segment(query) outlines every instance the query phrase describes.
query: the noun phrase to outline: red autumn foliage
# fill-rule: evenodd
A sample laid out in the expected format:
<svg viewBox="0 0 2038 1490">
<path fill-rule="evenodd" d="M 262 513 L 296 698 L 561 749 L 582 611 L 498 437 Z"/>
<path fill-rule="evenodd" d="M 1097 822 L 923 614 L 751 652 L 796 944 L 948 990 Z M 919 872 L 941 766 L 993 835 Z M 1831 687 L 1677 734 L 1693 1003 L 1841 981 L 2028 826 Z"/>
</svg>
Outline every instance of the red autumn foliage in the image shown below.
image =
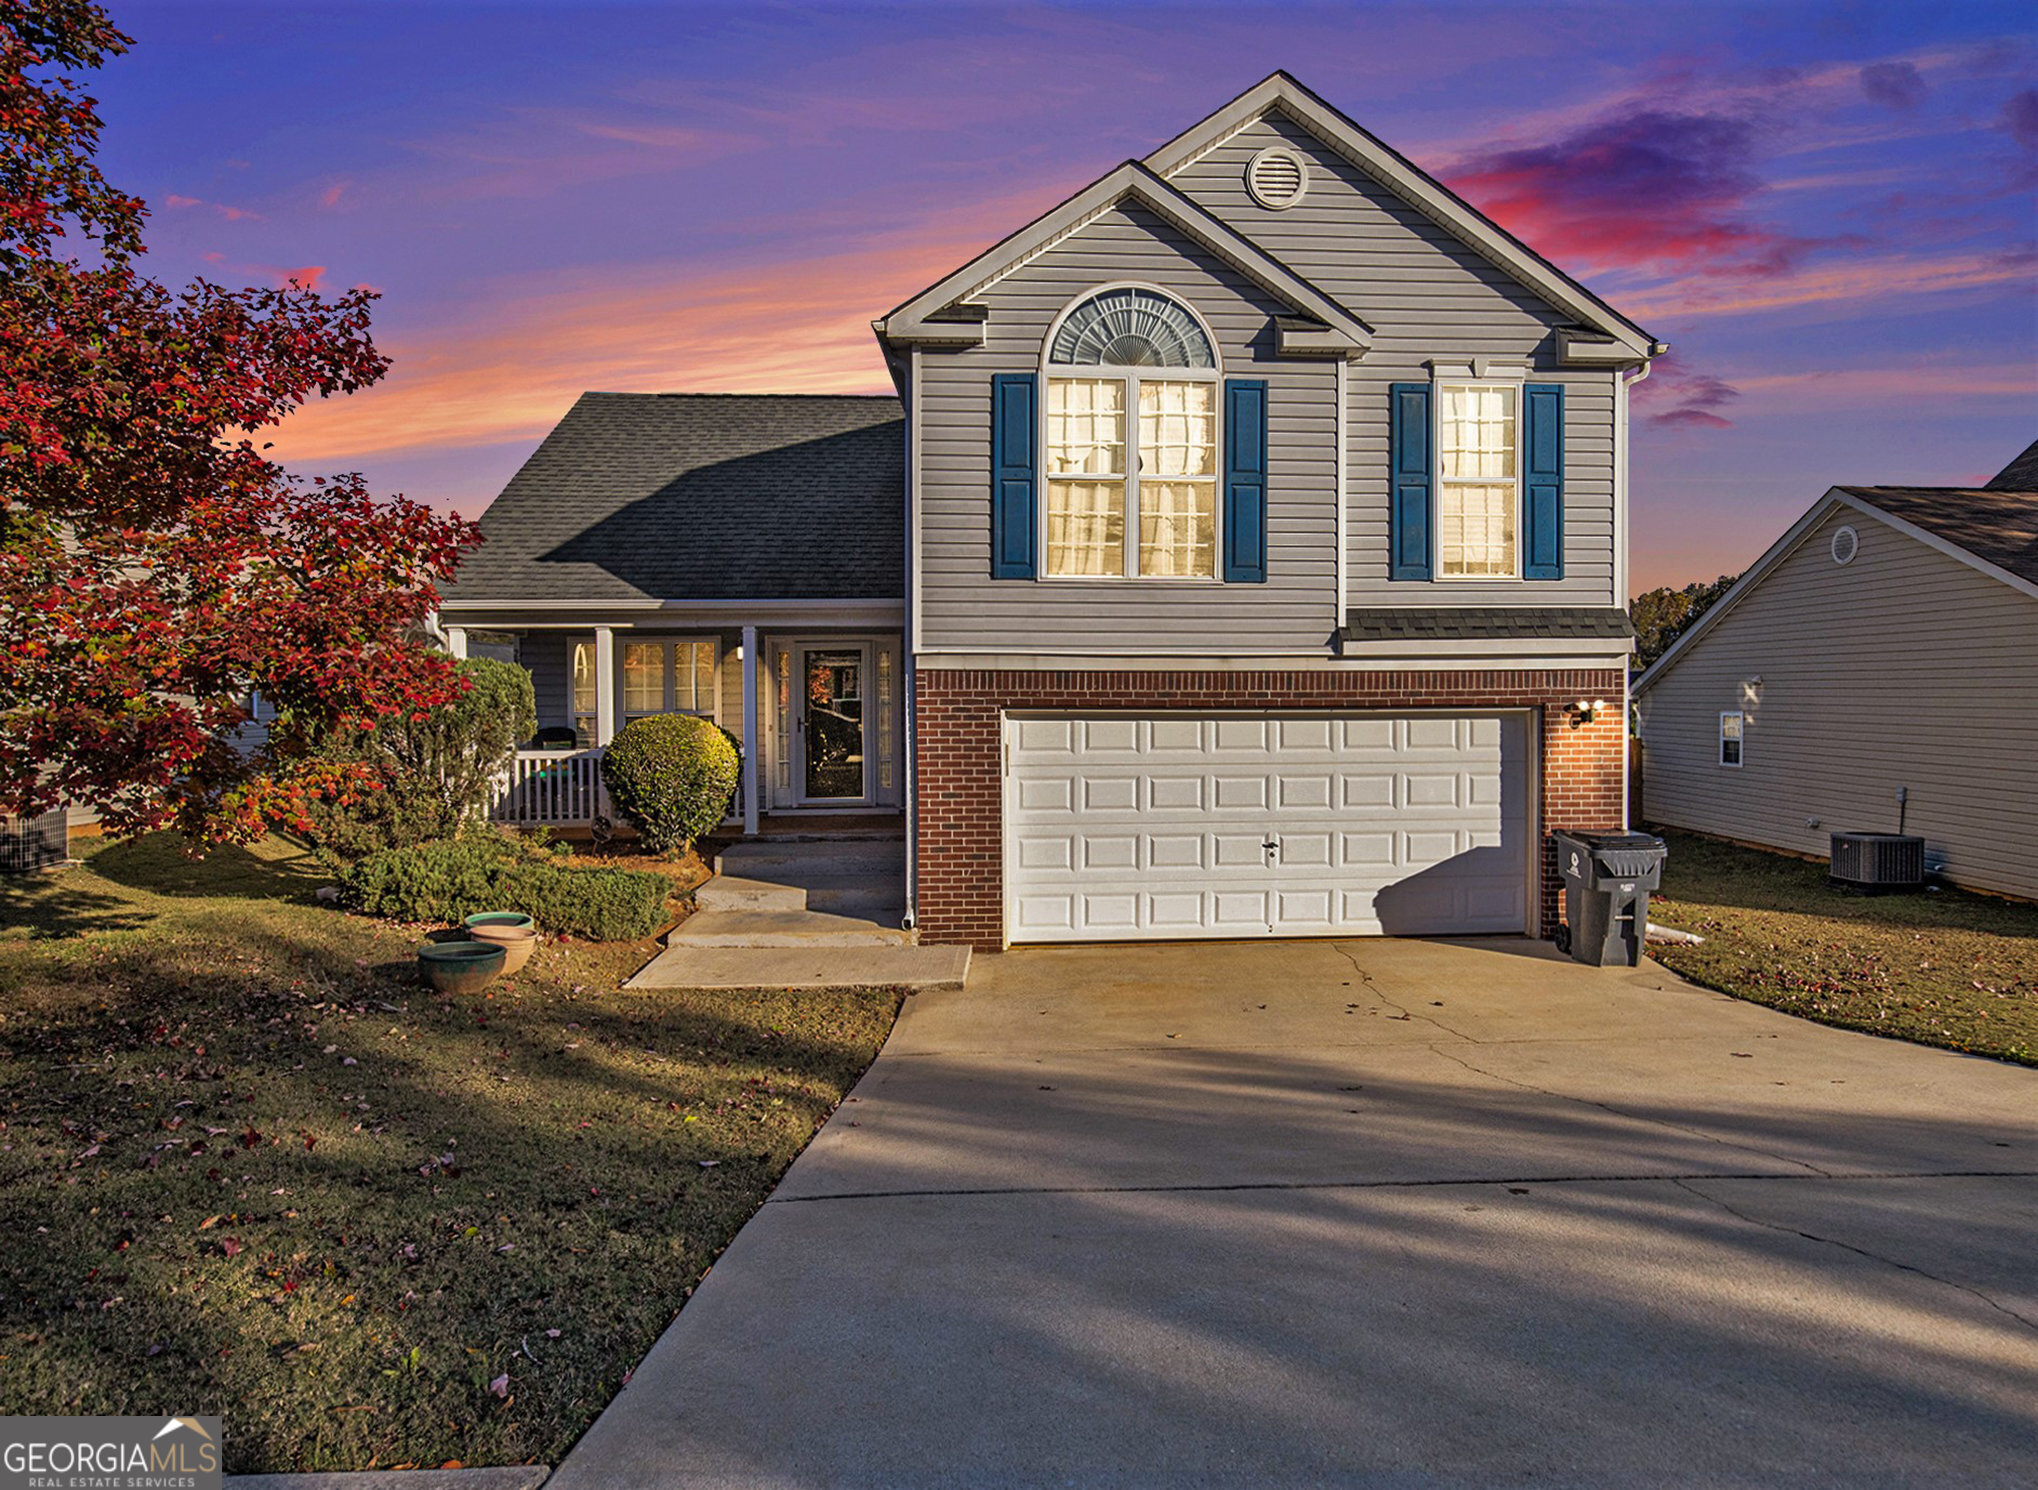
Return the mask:
<svg viewBox="0 0 2038 1490">
<path fill-rule="evenodd" d="M 130 45 L 92 0 L 23 0 L 0 11 L 0 629 L 0 810 L 33 813 L 65 799 L 97 807 L 115 832 L 173 824 L 201 841 L 248 840 L 273 823 L 300 823 L 306 803 L 358 787 L 362 768 L 321 761 L 314 748 L 327 733 L 444 702 L 461 686 L 450 661 L 429 646 L 421 628 L 474 529 L 405 499 L 376 499 L 356 474 L 301 481 L 267 458 L 257 437 L 311 398 L 347 394 L 379 380 L 388 364 L 368 335 L 371 294 L 162 285 L 139 273 L 145 205 L 111 188 L 94 165 L 101 121 L 77 76 Z M 262 748 L 236 748 L 253 688 L 281 712 Z"/>
</svg>

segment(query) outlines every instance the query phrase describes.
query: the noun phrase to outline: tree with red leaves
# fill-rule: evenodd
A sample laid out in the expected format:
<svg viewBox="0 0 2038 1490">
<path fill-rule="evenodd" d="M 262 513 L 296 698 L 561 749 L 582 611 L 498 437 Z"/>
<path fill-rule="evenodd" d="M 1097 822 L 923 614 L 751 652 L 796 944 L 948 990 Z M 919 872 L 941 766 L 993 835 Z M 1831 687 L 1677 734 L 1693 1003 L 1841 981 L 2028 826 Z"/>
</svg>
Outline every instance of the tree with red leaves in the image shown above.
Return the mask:
<svg viewBox="0 0 2038 1490">
<path fill-rule="evenodd" d="M 201 842 L 248 840 L 273 823 L 301 823 L 307 801 L 346 795 L 366 769 L 323 761 L 317 747 L 329 735 L 451 699 L 462 687 L 452 662 L 429 645 L 422 629 L 474 528 L 409 501 L 375 499 L 357 475 L 302 481 L 266 457 L 254 438 L 313 397 L 349 393 L 377 381 L 389 365 L 369 338 L 369 292 L 326 298 L 305 287 L 232 290 L 201 281 L 174 291 L 139 274 L 145 204 L 110 187 L 95 165 L 101 119 L 78 77 L 131 44 L 93 0 L 7 0 L 0 8 L 0 631 L 0 810 L 32 814 L 65 800 L 95 806 L 117 833 L 172 824 Z M 248 722 L 250 689 L 280 710 L 261 749 L 236 749 L 235 732 Z"/>
</svg>

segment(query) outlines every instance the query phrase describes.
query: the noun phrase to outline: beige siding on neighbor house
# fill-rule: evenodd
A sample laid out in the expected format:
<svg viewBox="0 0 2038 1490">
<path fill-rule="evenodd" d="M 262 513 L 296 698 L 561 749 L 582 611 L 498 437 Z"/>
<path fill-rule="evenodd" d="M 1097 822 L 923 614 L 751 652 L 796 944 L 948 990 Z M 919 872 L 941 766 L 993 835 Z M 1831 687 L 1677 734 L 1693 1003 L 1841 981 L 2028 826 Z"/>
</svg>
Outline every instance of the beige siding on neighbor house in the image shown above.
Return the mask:
<svg viewBox="0 0 2038 1490">
<path fill-rule="evenodd" d="M 1644 755 L 1643 808 L 1647 820 L 1823 856 L 1833 830 L 1894 831 L 1897 786 L 1909 788 L 1907 824 L 1959 884 L 2038 897 L 2038 600 L 1869 516 L 1842 506 L 1638 696 Z M 1744 764 L 1738 769 L 1718 765 L 1719 714 L 1745 713 Z M 1834 563 L 1831 536 L 1843 524 L 1856 529 L 1860 547 L 1852 564 Z"/>
<path fill-rule="evenodd" d="M 1622 605 L 1614 587 L 1614 461 L 1615 375 L 1609 371 L 1558 369 L 1552 329 L 1568 319 L 1395 196 L 1279 112 L 1264 117 L 1168 178 L 1171 184 L 1367 323 L 1375 333 L 1372 348 L 1350 371 L 1347 441 L 1349 603 L 1355 607 L 1519 604 Z M 1565 573 L 1562 581 L 1390 581 L 1388 577 L 1388 384 L 1429 379 L 1429 360 L 1464 362 L 1482 356 L 1527 363 L 1531 380 L 1565 385 Z M 1277 212 L 1260 206 L 1246 189 L 1245 172 L 1255 153 L 1275 144 L 1295 149 L 1310 163 L 1310 184 L 1302 202 Z"/>
</svg>

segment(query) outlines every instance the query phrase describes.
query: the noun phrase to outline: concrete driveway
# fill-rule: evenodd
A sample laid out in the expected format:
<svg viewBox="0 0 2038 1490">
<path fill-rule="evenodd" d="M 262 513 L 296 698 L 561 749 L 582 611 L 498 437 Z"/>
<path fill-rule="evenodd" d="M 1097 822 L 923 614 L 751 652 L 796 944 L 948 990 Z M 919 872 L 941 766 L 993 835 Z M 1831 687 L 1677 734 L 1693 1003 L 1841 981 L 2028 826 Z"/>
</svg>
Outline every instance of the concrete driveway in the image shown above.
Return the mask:
<svg viewBox="0 0 2038 1490">
<path fill-rule="evenodd" d="M 2038 1476 L 2038 1072 L 1826 1029 L 1692 988 L 1662 970 L 1582 970 L 1535 943 L 1377 941 L 1034 950 L 978 959 L 965 992 L 916 995 L 880 1058 L 552 1481 L 553 1490 L 628 1486 L 1373 1485 L 2030 1485 Z"/>
</svg>

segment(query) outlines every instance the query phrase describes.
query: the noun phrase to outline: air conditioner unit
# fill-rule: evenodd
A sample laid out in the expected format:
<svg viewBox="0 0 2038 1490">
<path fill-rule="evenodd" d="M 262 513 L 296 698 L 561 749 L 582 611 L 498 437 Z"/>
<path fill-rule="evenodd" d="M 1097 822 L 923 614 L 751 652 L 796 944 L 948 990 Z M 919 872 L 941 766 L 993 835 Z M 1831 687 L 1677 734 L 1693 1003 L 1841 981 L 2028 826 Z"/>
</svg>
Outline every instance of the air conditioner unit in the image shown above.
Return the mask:
<svg viewBox="0 0 2038 1490">
<path fill-rule="evenodd" d="M 1870 893 L 1880 893 L 1922 890 L 1925 882 L 1924 839 L 1912 835 L 1860 832 L 1832 832 L 1829 882 L 1833 887 Z"/>
<path fill-rule="evenodd" d="M 36 817 L 0 816 L 0 872 L 19 873 L 60 866 L 68 860 L 68 809 L 59 808 Z"/>
</svg>

